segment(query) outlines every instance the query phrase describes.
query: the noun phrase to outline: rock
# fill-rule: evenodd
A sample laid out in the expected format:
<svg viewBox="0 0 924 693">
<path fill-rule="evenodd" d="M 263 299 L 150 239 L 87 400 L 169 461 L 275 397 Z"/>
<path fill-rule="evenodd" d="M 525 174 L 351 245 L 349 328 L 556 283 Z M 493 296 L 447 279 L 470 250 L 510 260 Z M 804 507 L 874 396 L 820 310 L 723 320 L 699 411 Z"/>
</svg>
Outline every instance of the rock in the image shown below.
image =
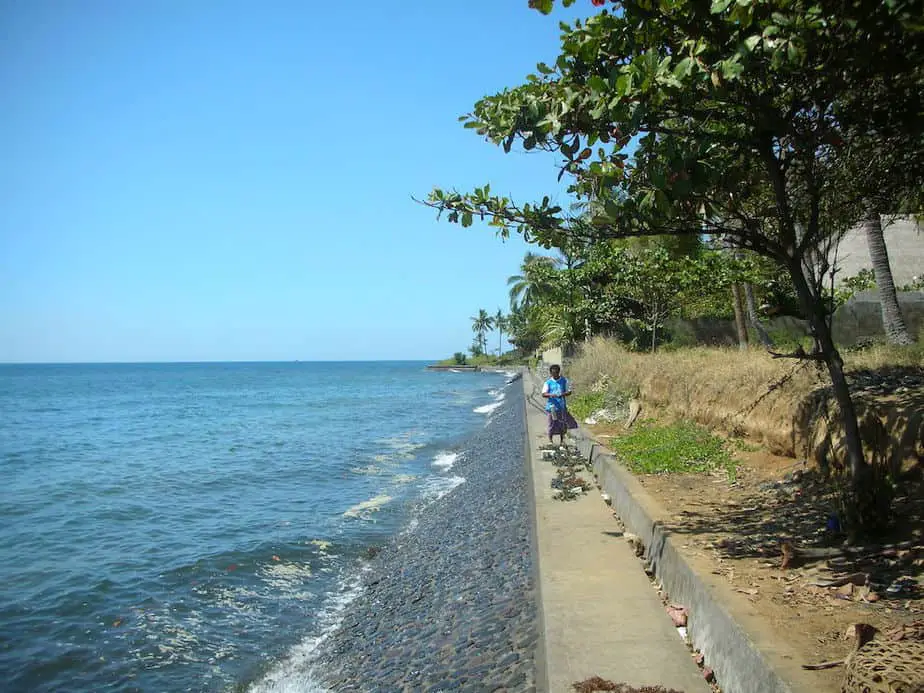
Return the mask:
<svg viewBox="0 0 924 693">
<path fill-rule="evenodd" d="M 844 597 L 848 598 L 852 598 L 854 594 L 855 590 L 855 585 L 852 583 L 848 583 L 837 588 L 838 594 Z"/>
<path fill-rule="evenodd" d="M 685 607 L 677 605 L 669 605 L 666 610 L 670 616 L 675 627 L 684 627 L 687 625 L 688 617 L 688 612 Z"/>
</svg>

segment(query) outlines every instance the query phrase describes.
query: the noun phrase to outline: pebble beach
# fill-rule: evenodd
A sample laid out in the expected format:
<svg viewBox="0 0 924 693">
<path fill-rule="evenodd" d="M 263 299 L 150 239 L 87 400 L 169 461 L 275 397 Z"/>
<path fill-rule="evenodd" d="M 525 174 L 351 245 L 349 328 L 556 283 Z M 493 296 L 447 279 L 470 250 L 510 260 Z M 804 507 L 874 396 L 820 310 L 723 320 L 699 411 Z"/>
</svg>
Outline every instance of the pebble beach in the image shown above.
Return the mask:
<svg viewBox="0 0 924 693">
<path fill-rule="evenodd" d="M 314 669 L 330 692 L 441 691 L 504 693 L 535 691 L 535 652 L 539 635 L 531 537 L 530 500 L 524 456 L 525 437 L 524 400 L 519 381 L 506 388 L 506 400 L 488 419 L 484 429 L 469 440 L 452 471 L 466 481 L 424 510 L 411 527 L 394 538 L 372 559 L 360 596 L 348 606 L 340 625 L 321 645 Z"/>
</svg>

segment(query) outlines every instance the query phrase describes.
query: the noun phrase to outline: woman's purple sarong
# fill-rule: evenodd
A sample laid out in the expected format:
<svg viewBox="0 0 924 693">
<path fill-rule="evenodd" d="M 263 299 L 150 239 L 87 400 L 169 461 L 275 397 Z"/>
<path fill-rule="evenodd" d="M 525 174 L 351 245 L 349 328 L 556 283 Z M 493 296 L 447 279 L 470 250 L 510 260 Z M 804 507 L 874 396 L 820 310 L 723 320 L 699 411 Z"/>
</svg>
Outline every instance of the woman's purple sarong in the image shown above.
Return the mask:
<svg viewBox="0 0 924 693">
<path fill-rule="evenodd" d="M 550 437 L 554 435 L 564 435 L 568 429 L 577 429 L 579 425 L 567 409 L 559 410 L 552 409 L 547 411 L 547 430 Z"/>
</svg>

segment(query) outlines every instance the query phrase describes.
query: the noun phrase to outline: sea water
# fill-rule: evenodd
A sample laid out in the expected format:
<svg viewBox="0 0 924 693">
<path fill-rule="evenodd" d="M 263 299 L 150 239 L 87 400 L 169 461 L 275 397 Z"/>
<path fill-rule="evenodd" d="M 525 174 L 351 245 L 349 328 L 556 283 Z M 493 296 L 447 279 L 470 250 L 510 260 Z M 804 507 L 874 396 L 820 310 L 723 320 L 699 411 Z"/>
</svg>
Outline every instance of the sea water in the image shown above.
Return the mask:
<svg viewBox="0 0 924 693">
<path fill-rule="evenodd" d="M 420 362 L 260 363 L 60 365 L 1 365 L 0 372 L 0 686 L 4 691 L 187 691 L 264 690 L 292 659 L 305 660 L 357 590 L 363 567 L 376 548 L 397 532 L 413 528 L 414 516 L 465 480 L 453 473 L 454 463 L 503 398 L 509 373 L 428 372 Z"/>
</svg>

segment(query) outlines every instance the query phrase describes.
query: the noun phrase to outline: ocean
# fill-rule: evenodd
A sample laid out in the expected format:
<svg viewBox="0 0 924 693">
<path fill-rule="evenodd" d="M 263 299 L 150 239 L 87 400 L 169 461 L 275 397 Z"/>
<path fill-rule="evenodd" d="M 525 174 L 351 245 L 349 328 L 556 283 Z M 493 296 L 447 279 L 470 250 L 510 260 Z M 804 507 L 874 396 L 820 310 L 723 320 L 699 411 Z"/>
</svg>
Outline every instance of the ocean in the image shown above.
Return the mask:
<svg viewBox="0 0 924 693">
<path fill-rule="evenodd" d="M 433 372 L 416 362 L 36 365 L 0 365 L 0 681 L 4 691 L 152 691 L 262 691 L 296 661 L 305 662 L 357 592 L 368 559 L 397 532 L 412 531 L 419 514 L 465 480 L 452 469 L 504 399 L 509 373 Z"/>
</svg>

